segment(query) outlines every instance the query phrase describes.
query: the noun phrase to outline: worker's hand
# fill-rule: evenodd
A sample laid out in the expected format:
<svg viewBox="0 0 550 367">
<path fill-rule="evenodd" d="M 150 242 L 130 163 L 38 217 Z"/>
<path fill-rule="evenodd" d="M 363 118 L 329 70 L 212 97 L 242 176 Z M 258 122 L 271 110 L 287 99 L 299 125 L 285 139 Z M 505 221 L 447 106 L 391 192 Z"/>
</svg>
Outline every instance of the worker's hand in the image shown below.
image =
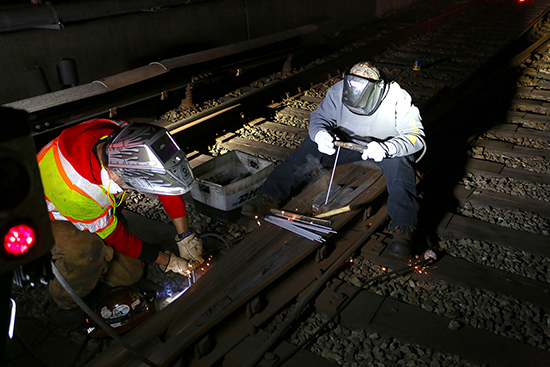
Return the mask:
<svg viewBox="0 0 550 367">
<path fill-rule="evenodd" d="M 315 136 L 314 140 L 316 144 L 317 142 L 319 152 L 329 155 L 333 155 L 336 151 L 335 147 L 334 146 L 334 139 L 330 133 L 329 133 L 325 130 L 320 130 Z"/>
<path fill-rule="evenodd" d="M 366 148 L 362 154 L 362 160 L 372 159 L 376 162 L 381 162 L 383 159 L 388 157 L 388 149 L 384 143 L 373 142 L 368 143 Z"/>
<path fill-rule="evenodd" d="M 165 252 L 169 255 L 169 260 L 167 265 L 159 265 L 160 269 L 165 272 L 171 271 L 185 276 L 189 276 L 194 269 L 200 264 L 194 261 L 190 262 L 168 251 Z"/>
<path fill-rule="evenodd" d="M 192 260 L 197 262 L 200 264 L 204 262 L 204 260 L 201 256 L 203 252 L 203 242 L 200 238 L 196 237 L 196 233 L 192 233 L 181 239 L 180 239 L 179 235 L 176 235 L 175 240 L 179 250 L 181 257 L 188 260 Z"/>
</svg>

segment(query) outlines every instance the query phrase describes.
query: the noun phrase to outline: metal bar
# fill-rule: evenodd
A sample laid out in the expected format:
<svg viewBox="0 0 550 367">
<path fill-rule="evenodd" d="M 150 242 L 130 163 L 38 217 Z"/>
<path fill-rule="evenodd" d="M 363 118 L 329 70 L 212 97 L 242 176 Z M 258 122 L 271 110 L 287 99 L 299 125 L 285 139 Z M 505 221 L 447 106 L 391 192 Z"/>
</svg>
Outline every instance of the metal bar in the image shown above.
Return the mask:
<svg viewBox="0 0 550 367">
<path fill-rule="evenodd" d="M 329 198 L 332 185 L 335 172 L 339 155 L 340 149 L 342 147 L 338 146 L 336 153 L 335 161 L 334 164 L 330 179 L 329 186 L 327 192 L 327 194 L 324 205 L 327 205 Z"/>
<path fill-rule="evenodd" d="M 282 228 L 290 231 L 310 240 L 322 242 L 326 241 L 320 235 L 299 227 L 293 224 L 289 221 L 281 218 L 276 218 L 272 216 L 267 216 L 263 219 L 268 222 L 276 225 Z"/>
</svg>

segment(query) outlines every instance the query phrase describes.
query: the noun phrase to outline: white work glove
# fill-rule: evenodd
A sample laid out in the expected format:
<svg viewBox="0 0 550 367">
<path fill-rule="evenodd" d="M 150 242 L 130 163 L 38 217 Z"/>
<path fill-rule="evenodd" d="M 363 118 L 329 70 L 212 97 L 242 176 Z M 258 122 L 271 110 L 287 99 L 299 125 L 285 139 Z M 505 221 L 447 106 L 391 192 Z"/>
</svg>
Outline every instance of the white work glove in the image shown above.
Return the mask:
<svg viewBox="0 0 550 367">
<path fill-rule="evenodd" d="M 387 143 L 370 142 L 365 149 L 362 154 L 362 160 L 372 159 L 376 162 L 381 162 L 385 158 L 392 157 L 396 152 L 395 144 Z"/>
<path fill-rule="evenodd" d="M 187 236 L 180 240 L 178 235 L 176 235 L 175 240 L 179 250 L 181 257 L 188 260 L 192 260 L 196 261 L 200 264 L 204 262 L 204 260 L 201 256 L 203 252 L 203 242 L 200 238 L 196 237 L 194 232 L 187 230 L 192 233 L 187 235 Z"/>
<path fill-rule="evenodd" d="M 169 255 L 169 260 L 167 265 L 159 265 L 159 267 L 162 271 L 166 273 L 166 272 L 171 271 L 185 276 L 189 276 L 194 269 L 200 265 L 198 262 L 194 261 L 190 262 L 168 251 L 165 252 Z"/>
<path fill-rule="evenodd" d="M 316 144 L 317 142 L 319 152 L 329 155 L 333 155 L 336 151 L 336 150 L 333 143 L 334 139 L 331 134 L 330 134 L 325 130 L 321 130 L 315 135 L 314 140 Z"/>
</svg>

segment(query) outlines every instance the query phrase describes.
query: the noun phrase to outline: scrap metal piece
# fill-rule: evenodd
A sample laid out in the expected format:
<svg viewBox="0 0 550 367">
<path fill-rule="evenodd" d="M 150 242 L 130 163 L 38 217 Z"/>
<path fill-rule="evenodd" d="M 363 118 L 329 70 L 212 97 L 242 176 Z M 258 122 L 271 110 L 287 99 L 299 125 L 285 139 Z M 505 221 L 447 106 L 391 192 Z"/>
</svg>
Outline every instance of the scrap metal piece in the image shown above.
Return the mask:
<svg viewBox="0 0 550 367">
<path fill-rule="evenodd" d="M 351 205 L 347 205 L 347 206 L 331 210 L 327 212 L 316 215 L 316 218 L 323 218 L 350 211 L 352 209 Z"/>
</svg>

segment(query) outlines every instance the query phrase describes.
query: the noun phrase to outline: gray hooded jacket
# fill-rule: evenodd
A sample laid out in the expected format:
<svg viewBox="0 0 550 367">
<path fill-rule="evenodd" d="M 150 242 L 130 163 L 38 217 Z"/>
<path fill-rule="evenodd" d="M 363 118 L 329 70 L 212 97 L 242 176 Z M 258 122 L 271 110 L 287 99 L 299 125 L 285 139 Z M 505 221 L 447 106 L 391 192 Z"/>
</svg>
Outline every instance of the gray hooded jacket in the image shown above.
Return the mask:
<svg viewBox="0 0 550 367">
<path fill-rule="evenodd" d="M 411 96 L 395 82 L 390 82 L 387 94 L 377 111 L 372 116 L 359 115 L 350 111 L 342 102 L 343 81 L 340 81 L 329 89 L 325 98 L 319 105 L 317 109 L 310 114 L 309 137 L 314 140 L 316 134 L 321 130 L 330 131 L 336 127 L 352 142 L 364 145 L 373 140 L 390 142 L 395 145 L 397 150 L 393 157 L 405 156 L 416 153 L 423 148 L 423 143 L 418 137 L 424 137 L 423 126 L 418 108 L 413 105 Z"/>
</svg>

